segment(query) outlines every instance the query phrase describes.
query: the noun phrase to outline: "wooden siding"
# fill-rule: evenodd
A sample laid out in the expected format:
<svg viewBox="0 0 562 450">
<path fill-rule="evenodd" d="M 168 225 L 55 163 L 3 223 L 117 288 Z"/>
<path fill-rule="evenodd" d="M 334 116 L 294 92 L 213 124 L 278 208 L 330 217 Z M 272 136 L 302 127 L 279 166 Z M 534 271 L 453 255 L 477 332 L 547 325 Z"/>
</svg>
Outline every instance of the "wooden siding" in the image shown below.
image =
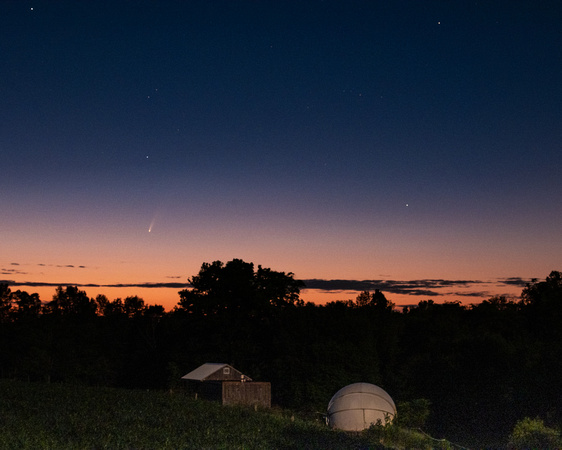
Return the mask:
<svg viewBox="0 0 562 450">
<path fill-rule="evenodd" d="M 268 408 L 271 408 L 271 384 L 268 382 L 244 382 L 224 381 L 222 384 L 222 403 L 226 405 L 233 404 L 255 405 Z"/>
</svg>

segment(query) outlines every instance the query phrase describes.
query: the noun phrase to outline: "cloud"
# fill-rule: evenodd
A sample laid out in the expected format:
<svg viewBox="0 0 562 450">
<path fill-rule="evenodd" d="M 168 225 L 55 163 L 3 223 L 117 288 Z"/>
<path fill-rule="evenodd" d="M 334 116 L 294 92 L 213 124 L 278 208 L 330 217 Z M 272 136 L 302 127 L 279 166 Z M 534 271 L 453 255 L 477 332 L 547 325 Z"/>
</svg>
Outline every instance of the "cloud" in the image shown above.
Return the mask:
<svg viewBox="0 0 562 450">
<path fill-rule="evenodd" d="M 28 266 L 52 267 L 61 268 L 87 268 L 87 266 L 83 265 L 79 265 L 77 266 L 73 264 L 58 264 L 32 263 L 22 264 L 17 262 L 13 262 L 9 264 L 12 266 L 19 266 L 23 265 Z"/>
<path fill-rule="evenodd" d="M 101 287 L 97 284 L 88 284 L 66 283 L 39 282 L 25 281 L 24 282 L 9 280 L 0 280 L 0 283 L 4 283 L 13 286 L 17 286 L 40 287 L 49 287 L 66 286 L 91 287 Z"/>
<path fill-rule="evenodd" d="M 305 284 L 305 289 L 310 289 L 334 292 L 354 291 L 358 292 L 379 290 L 387 294 L 396 294 L 420 297 L 448 297 L 452 296 L 461 297 L 486 298 L 491 297 L 491 293 L 481 288 L 485 286 L 516 286 L 523 287 L 533 280 L 516 277 L 509 277 L 493 281 L 471 280 L 422 279 L 414 280 L 380 280 L 312 279 L 302 280 Z M 172 281 L 168 282 L 144 282 L 132 283 L 98 284 L 92 283 L 88 284 L 57 282 L 26 281 L 0 280 L 0 283 L 5 283 L 14 286 L 41 287 L 76 286 L 82 288 L 136 288 L 159 289 L 163 288 L 180 290 L 193 287 L 187 282 Z M 9 276 L 25 274 L 16 269 L 0 269 L 0 274 Z M 169 279 L 174 280 L 184 278 L 180 276 L 165 276 Z M 514 294 L 503 294 L 510 297 Z M 78 268 L 85 268 L 85 266 L 78 266 Z M 76 267 L 68 265 L 63 267 Z"/>
<path fill-rule="evenodd" d="M 121 284 L 102 285 L 99 287 L 115 287 L 119 288 L 126 287 L 151 288 L 165 288 L 184 289 L 192 286 L 188 283 L 170 282 L 166 283 L 152 282 L 147 282 L 145 283 Z"/>
<path fill-rule="evenodd" d="M 377 289 L 388 293 L 414 295 L 417 296 L 440 296 L 445 294 L 434 289 L 463 286 L 464 287 L 476 284 L 486 283 L 478 280 L 455 280 L 433 279 L 403 281 L 393 280 L 342 280 L 340 279 L 334 280 L 310 279 L 308 280 L 301 280 L 305 283 L 306 289 L 314 289 L 330 291 L 371 291 Z"/>
<path fill-rule="evenodd" d="M 66 268 L 74 268 L 83 269 L 87 268 L 87 266 L 81 265 L 75 266 L 77 265 L 71 264 L 56 264 L 58 265 L 50 264 L 36 264 L 39 266 L 44 266 L 42 267 L 49 266 L 47 267 Z"/>
<path fill-rule="evenodd" d="M 533 282 L 534 279 L 524 279 L 520 277 L 511 277 L 509 278 L 499 279 L 499 281 L 497 282 L 508 285 L 513 285 L 517 286 L 524 287 L 528 284 Z"/>
<path fill-rule="evenodd" d="M 24 275 L 28 273 L 17 269 L 9 269 L 3 268 L 1 269 L 0 270 L 0 274 L 3 275 Z"/>
<path fill-rule="evenodd" d="M 456 292 L 452 295 L 463 297 L 478 297 L 487 298 L 491 296 L 490 292 L 484 291 L 475 291 L 473 292 Z"/>
<path fill-rule="evenodd" d="M 172 282 L 168 283 L 148 282 L 138 283 L 122 284 L 120 283 L 116 284 L 72 283 L 35 282 L 31 281 L 26 281 L 22 282 L 10 280 L 0 280 L 0 283 L 4 283 L 13 286 L 42 287 L 74 286 L 82 288 L 90 287 L 99 288 L 131 288 L 129 287 L 138 288 L 163 288 L 184 289 L 192 286 L 188 283 L 182 283 Z"/>
</svg>

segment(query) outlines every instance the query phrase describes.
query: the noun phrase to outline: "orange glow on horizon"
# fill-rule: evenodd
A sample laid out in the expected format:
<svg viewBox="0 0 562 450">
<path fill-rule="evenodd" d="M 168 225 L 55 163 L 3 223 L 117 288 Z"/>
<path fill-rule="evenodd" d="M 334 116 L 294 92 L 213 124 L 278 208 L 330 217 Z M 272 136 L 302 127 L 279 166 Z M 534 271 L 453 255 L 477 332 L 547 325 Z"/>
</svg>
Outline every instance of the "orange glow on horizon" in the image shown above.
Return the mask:
<svg viewBox="0 0 562 450">
<path fill-rule="evenodd" d="M 79 287 L 80 290 L 85 291 L 88 296 L 94 299 L 99 295 L 104 295 L 111 301 L 119 298 L 124 299 L 130 296 L 137 296 L 143 299 L 146 305 L 162 305 L 166 311 L 170 311 L 179 303 L 179 293 L 181 289 L 175 288 L 117 287 Z M 496 295 L 506 295 L 516 298 L 521 292 L 521 288 L 516 287 L 509 289 L 497 289 L 489 295 L 482 297 L 445 294 L 433 296 L 429 295 L 425 296 L 389 293 L 383 291 L 387 299 L 394 303 L 397 308 L 410 305 L 416 305 L 423 300 L 432 300 L 439 304 L 448 301 L 459 301 L 463 304 L 479 303 L 483 300 Z M 305 302 L 311 302 L 318 305 L 322 305 L 334 301 L 340 301 L 355 300 L 360 291 L 350 290 L 338 290 L 302 289 L 299 297 Z M 37 293 L 44 304 L 51 301 L 57 287 L 49 286 L 28 287 L 24 286 L 11 286 L 12 293 L 18 290 L 30 293 Z"/>
</svg>

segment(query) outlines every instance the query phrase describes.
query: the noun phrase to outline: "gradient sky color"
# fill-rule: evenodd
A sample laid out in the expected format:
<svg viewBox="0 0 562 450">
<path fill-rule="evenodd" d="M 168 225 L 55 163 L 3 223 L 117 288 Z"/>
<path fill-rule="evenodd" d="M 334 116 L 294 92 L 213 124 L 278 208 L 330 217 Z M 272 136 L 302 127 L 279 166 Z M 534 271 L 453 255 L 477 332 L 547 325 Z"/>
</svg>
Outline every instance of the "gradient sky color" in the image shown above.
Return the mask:
<svg viewBox="0 0 562 450">
<path fill-rule="evenodd" d="M 111 298 L 136 295 L 169 308 L 179 301 L 177 284 L 196 274 L 203 262 L 240 258 L 308 280 L 348 280 L 347 284 L 312 282 L 302 298 L 318 301 L 354 298 L 358 289 L 379 287 L 397 304 L 414 304 L 421 300 L 476 302 L 495 294 L 518 295 L 526 281 L 562 269 L 562 5 L 554 1 L 214 1 L 25 1 L 0 2 L 0 144 L 2 175 L 0 179 L 0 278 L 50 301 L 56 284 L 79 284 L 91 297 L 104 292 Z"/>
</svg>

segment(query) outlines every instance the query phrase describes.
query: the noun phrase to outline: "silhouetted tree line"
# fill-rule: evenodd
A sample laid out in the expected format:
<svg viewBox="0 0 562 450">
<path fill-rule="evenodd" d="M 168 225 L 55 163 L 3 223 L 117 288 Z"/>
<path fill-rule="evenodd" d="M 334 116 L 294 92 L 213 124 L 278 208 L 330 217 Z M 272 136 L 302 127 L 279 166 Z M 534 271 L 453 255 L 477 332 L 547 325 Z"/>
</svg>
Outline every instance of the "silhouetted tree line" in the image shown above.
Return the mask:
<svg viewBox="0 0 562 450">
<path fill-rule="evenodd" d="M 498 296 L 471 306 L 453 302 L 438 304 L 429 299 L 399 312 L 381 291 L 363 292 L 354 300 L 331 302 L 322 306 L 302 302 L 298 294 L 304 285 L 289 273 L 277 272 L 236 259 L 225 264 L 219 261 L 203 265 L 199 273 L 189 280 L 193 288 L 179 292 L 180 302 L 168 313 L 160 305 L 147 306 L 140 297 L 110 300 L 101 295 L 93 299 L 74 286 L 59 287 L 50 302 L 42 303 L 38 296 L 0 284 L 0 373 L 2 377 L 136 388 L 177 388 L 181 376 L 204 362 L 227 362 L 257 380 L 271 381 L 274 402 L 282 406 L 323 412 L 332 395 L 343 386 L 360 380 L 383 386 L 397 402 L 429 401 L 431 413 L 425 426 L 432 435 L 477 445 L 504 442 L 516 422 L 525 417 L 539 417 L 552 427 L 562 425 L 562 273 L 554 271 L 543 281 L 535 281 L 524 288 L 518 301 Z"/>
</svg>

